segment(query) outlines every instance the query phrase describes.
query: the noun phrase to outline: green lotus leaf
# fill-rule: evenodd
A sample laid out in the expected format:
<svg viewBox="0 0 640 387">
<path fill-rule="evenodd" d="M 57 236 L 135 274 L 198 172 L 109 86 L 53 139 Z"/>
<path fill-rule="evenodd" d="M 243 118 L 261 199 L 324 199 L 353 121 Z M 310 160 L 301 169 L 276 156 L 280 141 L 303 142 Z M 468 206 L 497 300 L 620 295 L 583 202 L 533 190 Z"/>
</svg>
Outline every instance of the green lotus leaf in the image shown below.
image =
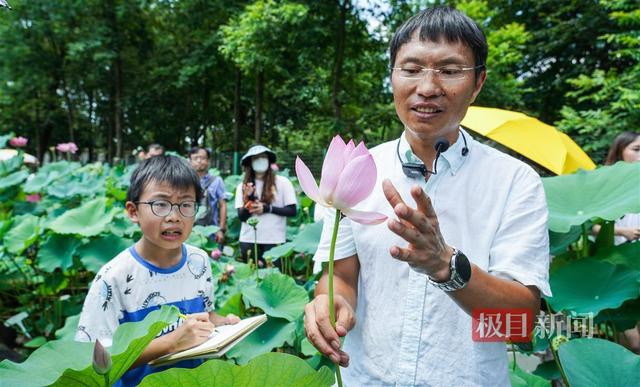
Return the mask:
<svg viewBox="0 0 640 387">
<path fill-rule="evenodd" d="M 136 232 L 140 230 L 139 226 L 131 221 L 127 216 L 125 212 L 118 210 L 115 214 L 113 218 L 111 223 L 108 228 L 108 232 L 110 232 L 120 237 L 132 237 Z"/>
<path fill-rule="evenodd" d="M 317 222 L 312 224 L 306 224 L 304 228 L 299 232 L 293 240 L 294 249 L 295 251 L 310 254 L 314 254 L 317 249 L 318 244 L 320 240 L 321 235 L 323 226 L 323 222 Z"/>
<path fill-rule="evenodd" d="M 281 274 L 270 274 L 263 279 L 258 286 L 243 289 L 242 293 L 245 301 L 248 305 L 261 308 L 267 314 L 272 317 L 281 317 L 293 321 L 304 312 L 304 307 L 309 300 L 306 291 L 301 286 L 297 285 L 291 277 Z"/>
<path fill-rule="evenodd" d="M 622 346 L 603 339 L 583 338 L 569 341 L 561 346 L 558 351 L 561 363 L 569 383 L 572 387 L 593 386 L 640 386 L 640 356 L 636 355 Z"/>
<path fill-rule="evenodd" d="M 556 362 L 554 360 L 550 360 L 540 363 L 533 372 L 533 374 L 548 380 L 558 379 L 562 377 L 557 366 Z"/>
<path fill-rule="evenodd" d="M 216 310 L 216 313 L 220 315 L 225 316 L 229 314 L 233 314 L 242 317 L 244 314 L 244 304 L 242 300 L 242 293 L 236 293 L 228 299 L 224 305 L 220 308 Z"/>
<path fill-rule="evenodd" d="M 581 314 L 586 314 L 590 312 L 597 314 L 604 309 L 619 307 L 626 300 L 637 298 L 640 294 L 640 272 L 623 266 L 595 260 L 591 258 L 572 261 L 550 274 L 550 284 L 554 296 L 546 299 L 554 311 L 566 310 Z"/>
<path fill-rule="evenodd" d="M 75 315 L 67 317 L 65 323 L 63 327 L 55 331 L 55 338 L 58 340 L 74 340 L 80 318 L 80 314 Z"/>
<path fill-rule="evenodd" d="M 26 348 L 38 348 L 46 344 L 47 343 L 47 339 L 43 336 L 38 336 L 27 342 L 23 345 Z"/>
<path fill-rule="evenodd" d="M 36 241 L 40 233 L 40 218 L 30 214 L 25 214 L 14 218 L 13 223 L 13 227 L 4 234 L 4 245 L 8 252 L 15 254 L 19 254 Z"/>
<path fill-rule="evenodd" d="M 512 387 L 551 387 L 551 382 L 539 376 L 534 375 L 527 372 L 518 367 L 516 363 L 515 368 L 512 362 L 509 366 L 509 375 Z"/>
<path fill-rule="evenodd" d="M 22 154 L 18 153 L 17 155 L 9 159 L 0 161 L 0 176 L 4 176 L 15 171 L 20 168 L 23 164 L 23 158 Z"/>
<path fill-rule="evenodd" d="M 621 265 L 640 271 L 640 248 L 640 243 L 626 243 L 601 251 L 592 257 L 595 259 L 605 261 L 617 265 Z"/>
<path fill-rule="evenodd" d="M 0 135 L 0 148 L 4 148 L 9 140 L 16 136 L 15 135 L 13 132 L 3 135 Z"/>
<path fill-rule="evenodd" d="M 274 349 L 281 347 L 286 343 L 293 346 L 295 341 L 295 335 L 296 323 L 277 318 L 269 318 L 267 322 L 262 325 L 230 350 L 226 355 L 229 358 L 233 358 L 240 364 L 246 364 L 252 359 L 262 354 L 270 352 Z"/>
<path fill-rule="evenodd" d="M 80 342 L 65 340 L 55 340 L 47 343 L 31 354 L 29 358 L 22 363 L 15 363 L 5 359 L 0 364 L 0 379 L 3 385 L 28 386 L 41 386 L 54 384 L 61 386 L 104 386 L 104 379 L 93 370 L 92 364 L 94 343 Z M 116 381 L 124 374 L 161 330 L 170 323 L 175 322 L 178 317 L 178 309 L 174 307 L 164 306 L 159 310 L 152 312 L 141 322 L 123 324 L 118 327 L 113 338 L 113 345 L 109 350 L 112 357 L 112 366 L 109 375 L 111 381 Z"/>
<path fill-rule="evenodd" d="M 51 173 L 43 173 L 42 171 L 38 171 L 38 173 L 34 177 L 27 181 L 23 187 L 23 190 L 28 193 L 39 192 L 46 188 L 49 185 L 57 178 L 60 176 L 60 173 L 56 171 L 52 171 Z"/>
<path fill-rule="evenodd" d="M 581 235 L 581 228 L 578 226 L 574 226 L 566 233 L 557 233 L 549 230 L 550 255 L 557 255 L 562 253 L 566 251 L 569 245 L 570 245 L 579 239 Z"/>
<path fill-rule="evenodd" d="M 640 298 L 636 298 L 636 299 L 624 302 L 619 308 L 613 309 L 607 309 L 600 312 L 596 317 L 594 321 L 595 324 L 604 323 L 613 323 L 618 331 L 626 330 L 635 327 L 638 321 L 640 321 Z"/>
<path fill-rule="evenodd" d="M 294 243 L 293 242 L 289 242 L 277 246 L 268 250 L 264 252 L 263 256 L 266 258 L 270 258 L 274 261 L 284 256 L 290 255 L 294 251 L 293 247 Z"/>
<path fill-rule="evenodd" d="M 220 228 L 217 226 L 205 226 L 195 225 L 187 241 L 188 244 L 201 248 L 205 248 L 209 241 L 209 235 L 216 233 Z"/>
<path fill-rule="evenodd" d="M 77 195 L 89 197 L 98 194 L 104 194 L 106 187 L 106 180 L 104 176 L 86 172 L 76 176 L 70 175 L 57 179 L 47 187 L 47 193 L 52 196 L 60 198 L 70 198 Z"/>
<path fill-rule="evenodd" d="M 211 360 L 194 369 L 186 369 L 174 368 L 147 376 L 139 386 L 214 386 L 237 387 L 280 386 L 311 387 L 331 386 L 334 382 L 333 374 L 328 368 L 324 367 L 317 371 L 310 367 L 304 360 L 292 355 L 281 353 L 266 353 L 254 359 L 244 366 L 239 366 L 220 360 Z"/>
<path fill-rule="evenodd" d="M 134 244 L 134 241 L 130 239 L 124 238 L 112 234 L 108 234 L 99 236 L 76 250 L 83 264 L 89 271 L 98 272 L 101 267 L 121 252 Z"/>
<path fill-rule="evenodd" d="M 4 177 L 0 178 L 0 190 L 10 187 L 18 185 L 25 181 L 29 174 L 26 170 L 21 170 Z"/>
<path fill-rule="evenodd" d="M 592 218 L 601 218 L 607 220 L 615 220 L 628 213 L 640 213 L 640 163 L 628 163 L 620 162 L 612 166 L 607 166 L 588 172 L 581 170 L 574 174 L 546 178 L 542 179 L 546 194 L 549 211 L 549 230 L 556 232 L 564 233 L 570 230 L 571 226 L 577 226 Z"/>
<path fill-rule="evenodd" d="M 51 273 L 57 268 L 67 269 L 73 265 L 73 256 L 77 248 L 82 243 L 77 237 L 66 235 L 52 234 L 49 238 L 41 247 L 38 253 L 38 266 L 45 271 Z"/>
<path fill-rule="evenodd" d="M 50 223 L 48 227 L 55 232 L 59 234 L 76 234 L 84 236 L 94 236 L 99 234 L 104 231 L 113 218 L 114 211 L 106 211 L 106 198 L 100 197 L 87 202 L 78 208 L 69 210 L 65 212 L 60 216 Z"/>
</svg>

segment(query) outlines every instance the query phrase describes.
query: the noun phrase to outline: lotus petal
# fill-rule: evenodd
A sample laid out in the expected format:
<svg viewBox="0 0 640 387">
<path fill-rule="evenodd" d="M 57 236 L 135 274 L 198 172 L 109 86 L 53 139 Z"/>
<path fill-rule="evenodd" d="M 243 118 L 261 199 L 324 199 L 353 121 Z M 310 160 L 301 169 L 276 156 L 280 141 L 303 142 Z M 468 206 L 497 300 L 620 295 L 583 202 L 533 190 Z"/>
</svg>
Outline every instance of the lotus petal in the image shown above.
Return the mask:
<svg viewBox="0 0 640 387">
<path fill-rule="evenodd" d="M 295 167 L 296 173 L 301 187 L 307 196 L 314 201 L 320 203 L 324 203 L 324 201 L 321 197 L 317 184 L 310 170 L 300 158 L 301 157 L 296 157 Z"/>
<path fill-rule="evenodd" d="M 377 170 L 372 156 L 369 154 L 357 157 L 344 167 L 333 196 L 333 206 L 338 209 L 351 208 L 371 194 L 375 185 L 377 177 Z"/>
<path fill-rule="evenodd" d="M 360 156 L 366 155 L 370 153 L 369 152 L 364 143 L 365 142 L 360 142 L 357 147 L 355 147 L 347 158 L 345 158 L 345 165 L 347 164 L 356 158 Z"/>
<path fill-rule="evenodd" d="M 344 152 L 347 146 L 339 135 L 336 135 L 332 140 L 324 160 L 323 164 L 319 191 L 322 198 L 326 201 L 332 200 L 333 193 L 337 185 L 341 173 L 344 167 Z"/>
<path fill-rule="evenodd" d="M 352 209 L 345 209 L 341 210 L 343 214 L 352 220 L 358 223 L 368 225 L 372 225 L 379 224 L 383 222 L 387 219 L 387 216 L 376 212 L 360 211 Z"/>
<path fill-rule="evenodd" d="M 354 149 L 355 149 L 355 145 L 352 139 L 347 144 L 345 149 L 343 153 L 343 161 L 345 166 L 351 158 L 350 156 Z"/>
</svg>

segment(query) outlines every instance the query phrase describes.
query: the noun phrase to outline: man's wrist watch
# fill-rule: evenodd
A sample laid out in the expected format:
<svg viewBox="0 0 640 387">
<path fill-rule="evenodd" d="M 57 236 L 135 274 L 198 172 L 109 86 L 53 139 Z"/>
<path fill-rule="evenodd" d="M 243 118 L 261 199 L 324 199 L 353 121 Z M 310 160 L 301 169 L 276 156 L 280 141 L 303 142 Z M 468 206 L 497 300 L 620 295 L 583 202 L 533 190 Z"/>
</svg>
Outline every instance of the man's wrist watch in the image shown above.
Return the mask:
<svg viewBox="0 0 640 387">
<path fill-rule="evenodd" d="M 429 282 L 434 286 L 444 291 L 449 292 L 461 289 L 465 287 L 469 281 L 471 276 L 471 265 L 466 255 L 459 250 L 453 247 L 454 252 L 450 262 L 450 278 L 444 282 L 439 282 L 435 281 L 430 277 L 428 277 Z"/>
</svg>

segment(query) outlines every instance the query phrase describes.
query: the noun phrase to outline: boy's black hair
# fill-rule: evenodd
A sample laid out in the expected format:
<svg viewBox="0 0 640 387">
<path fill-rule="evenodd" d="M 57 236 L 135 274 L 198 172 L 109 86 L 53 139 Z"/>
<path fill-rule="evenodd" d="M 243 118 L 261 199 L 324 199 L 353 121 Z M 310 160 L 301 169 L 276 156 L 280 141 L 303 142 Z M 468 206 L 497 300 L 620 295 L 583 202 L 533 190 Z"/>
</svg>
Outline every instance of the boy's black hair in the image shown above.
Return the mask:
<svg viewBox="0 0 640 387">
<path fill-rule="evenodd" d="M 207 158 L 211 158 L 211 153 L 209 149 L 199 146 L 193 146 L 195 147 L 191 147 L 189 153 L 189 157 L 194 154 L 200 153 L 198 152 L 201 150 L 205 150 L 206 154 L 207 154 Z"/>
<path fill-rule="evenodd" d="M 394 67 L 397 54 L 402 45 L 410 41 L 415 31 L 419 29 L 419 37 L 421 41 L 429 41 L 438 42 L 441 38 L 450 43 L 460 42 L 466 45 L 472 50 L 476 66 L 485 66 L 488 53 L 488 47 L 485 35 L 475 21 L 463 13 L 449 6 L 438 6 L 426 9 L 416 14 L 403 23 L 395 33 L 390 43 L 390 65 Z M 486 69 L 479 67 L 476 71 L 476 76 Z"/>
<path fill-rule="evenodd" d="M 152 181 L 168 183 L 172 188 L 188 190 L 191 187 L 195 188 L 196 200 L 199 204 L 203 195 L 199 177 L 191 166 L 182 158 L 170 155 L 159 155 L 145 160 L 141 162 L 132 174 L 126 200 L 133 202 L 139 201 L 142 194 L 146 186 Z"/>
</svg>

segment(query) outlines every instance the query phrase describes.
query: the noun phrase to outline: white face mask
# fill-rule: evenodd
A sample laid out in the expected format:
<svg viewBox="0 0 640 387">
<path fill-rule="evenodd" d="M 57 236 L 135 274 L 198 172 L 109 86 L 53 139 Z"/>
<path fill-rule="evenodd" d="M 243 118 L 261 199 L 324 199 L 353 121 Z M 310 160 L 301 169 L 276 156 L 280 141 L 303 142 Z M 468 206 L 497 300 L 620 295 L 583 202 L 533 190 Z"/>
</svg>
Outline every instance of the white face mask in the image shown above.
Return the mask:
<svg viewBox="0 0 640 387">
<path fill-rule="evenodd" d="M 266 158 L 262 157 L 257 159 L 252 160 L 252 166 L 253 170 L 257 173 L 263 173 L 267 171 L 269 167 L 269 160 Z"/>
</svg>

